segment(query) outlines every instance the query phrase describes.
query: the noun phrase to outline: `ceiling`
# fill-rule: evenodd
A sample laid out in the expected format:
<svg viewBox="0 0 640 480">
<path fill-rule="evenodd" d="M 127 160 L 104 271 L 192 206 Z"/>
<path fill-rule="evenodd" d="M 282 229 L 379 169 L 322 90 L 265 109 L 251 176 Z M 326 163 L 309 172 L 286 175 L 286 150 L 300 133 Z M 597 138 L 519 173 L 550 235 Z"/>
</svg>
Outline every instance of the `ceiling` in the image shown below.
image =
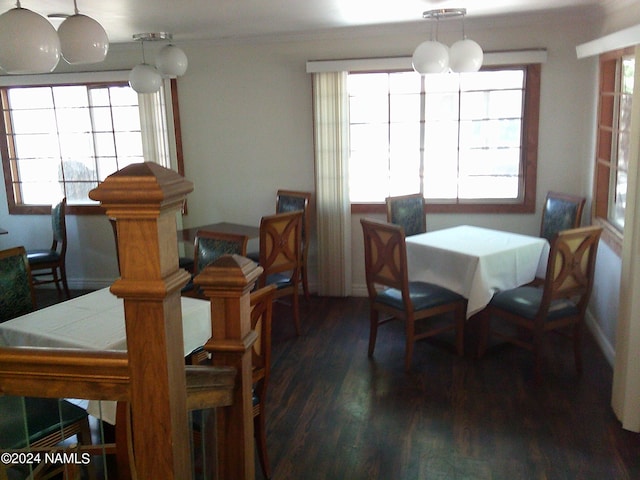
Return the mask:
<svg viewBox="0 0 640 480">
<path fill-rule="evenodd" d="M 152 32 L 171 32 L 178 40 L 238 38 L 251 36 L 293 34 L 326 31 L 334 28 L 388 24 L 421 21 L 423 11 L 438 8 L 467 8 L 467 18 L 533 12 L 608 3 L 617 0 L 481 0 L 472 1 L 432 0 L 106 0 L 76 0 L 79 12 L 97 19 L 106 30 L 112 43 L 131 42 L 133 33 Z M 46 16 L 53 14 L 72 14 L 74 10 L 74 0 L 21 0 L 21 6 Z M 15 6 L 16 0 L 2 0 L 2 12 Z"/>
</svg>

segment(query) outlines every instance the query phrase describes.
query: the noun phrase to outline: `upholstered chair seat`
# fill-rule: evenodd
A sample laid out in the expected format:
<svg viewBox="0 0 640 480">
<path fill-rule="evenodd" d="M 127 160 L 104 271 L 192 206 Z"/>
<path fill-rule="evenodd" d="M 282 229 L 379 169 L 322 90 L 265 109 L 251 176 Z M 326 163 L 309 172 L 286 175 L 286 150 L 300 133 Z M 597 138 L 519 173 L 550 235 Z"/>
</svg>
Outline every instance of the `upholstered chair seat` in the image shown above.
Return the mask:
<svg viewBox="0 0 640 480">
<path fill-rule="evenodd" d="M 415 311 L 416 310 L 422 310 L 428 308 L 434 307 L 456 301 L 463 300 L 463 297 L 445 288 L 433 284 L 422 282 L 409 282 L 409 297 Z M 376 297 L 375 302 L 382 303 L 398 309 L 404 309 L 404 302 L 401 290 L 394 288 L 388 288 L 379 292 Z"/>
</svg>

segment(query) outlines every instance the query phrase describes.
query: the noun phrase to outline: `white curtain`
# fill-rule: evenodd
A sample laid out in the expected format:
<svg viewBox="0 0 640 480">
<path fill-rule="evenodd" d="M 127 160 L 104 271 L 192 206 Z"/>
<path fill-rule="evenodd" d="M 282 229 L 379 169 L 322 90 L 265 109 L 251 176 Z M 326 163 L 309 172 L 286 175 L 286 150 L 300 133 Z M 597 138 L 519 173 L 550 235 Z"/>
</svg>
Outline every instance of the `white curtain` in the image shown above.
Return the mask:
<svg viewBox="0 0 640 480">
<path fill-rule="evenodd" d="M 167 168 L 172 168 L 166 106 L 165 101 L 164 86 L 157 93 L 138 94 L 141 126 L 141 132 L 143 148 L 143 154 L 145 161 L 157 163 Z"/>
<path fill-rule="evenodd" d="M 612 395 L 612 406 L 618 418 L 622 423 L 623 428 L 640 433 L 640 314 L 640 298 L 638 294 L 640 288 L 640 120 L 640 47 L 636 47 L 635 64 L 635 77 L 632 108 L 631 133 L 631 154 L 628 169 L 627 197 L 622 257 L 622 270 L 620 290 L 620 304 L 616 338 L 614 371 Z"/>
<path fill-rule="evenodd" d="M 314 129 L 316 172 L 316 197 L 318 248 L 318 294 L 326 296 L 347 296 L 351 294 L 352 277 L 351 272 L 351 225 L 348 185 L 349 125 L 348 117 L 347 72 L 313 73 Z"/>
</svg>

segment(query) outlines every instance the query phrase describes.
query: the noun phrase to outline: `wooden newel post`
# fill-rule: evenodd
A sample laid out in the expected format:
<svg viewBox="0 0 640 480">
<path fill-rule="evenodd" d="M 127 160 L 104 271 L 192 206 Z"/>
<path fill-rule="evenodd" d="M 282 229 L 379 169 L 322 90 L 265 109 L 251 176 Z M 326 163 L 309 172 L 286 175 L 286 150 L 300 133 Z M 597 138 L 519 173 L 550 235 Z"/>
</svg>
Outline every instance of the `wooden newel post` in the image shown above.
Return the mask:
<svg viewBox="0 0 640 480">
<path fill-rule="evenodd" d="M 220 478 L 238 480 L 255 480 L 252 390 L 252 346 L 258 338 L 257 333 L 251 329 L 250 310 L 250 292 L 263 269 L 247 258 L 236 255 L 226 255 L 204 269 L 193 281 L 202 288 L 206 297 L 210 299 L 211 307 L 212 337 L 205 345 L 205 349 L 212 353 L 213 365 L 218 366 L 234 366 L 237 372 L 233 404 L 228 407 L 217 409 L 218 466 Z"/>
<path fill-rule="evenodd" d="M 135 460 L 138 479 L 183 480 L 192 477 L 186 402 L 186 389 L 180 292 L 190 276 L 178 267 L 177 227 L 176 216 L 187 193 L 193 191 L 193 185 L 175 172 L 153 163 L 143 163 L 129 166 L 108 177 L 98 188 L 91 191 L 90 198 L 100 201 L 108 216 L 116 219 L 118 235 L 121 277 L 110 287 L 113 293 L 124 300 L 128 353 L 131 383 L 130 390 Z"/>
</svg>

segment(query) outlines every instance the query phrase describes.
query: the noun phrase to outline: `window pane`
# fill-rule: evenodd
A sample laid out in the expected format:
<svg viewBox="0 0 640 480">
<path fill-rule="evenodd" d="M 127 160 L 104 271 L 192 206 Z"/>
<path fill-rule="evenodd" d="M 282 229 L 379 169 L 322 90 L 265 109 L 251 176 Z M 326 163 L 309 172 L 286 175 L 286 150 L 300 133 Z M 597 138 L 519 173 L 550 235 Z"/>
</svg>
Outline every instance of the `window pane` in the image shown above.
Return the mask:
<svg viewBox="0 0 640 480">
<path fill-rule="evenodd" d="M 12 123 L 7 127 L 6 158 L 16 166 L 8 170 L 13 173 L 10 183 L 21 193 L 15 196 L 18 205 L 49 204 L 66 194 L 69 204 L 94 204 L 88 197 L 88 192 L 116 170 L 130 164 L 144 161 L 143 156 L 137 93 L 124 84 L 115 86 L 68 85 L 41 87 L 10 87 L 3 89 L 8 93 L 3 99 L 3 109 L 9 113 L 3 117 Z M 117 133 L 114 138 L 114 119 Z"/>
<path fill-rule="evenodd" d="M 399 72 L 349 75 L 348 86 L 350 106 L 350 185 L 352 201 L 381 201 L 389 194 L 396 195 L 413 193 L 421 190 L 427 199 L 448 202 L 458 199 L 470 200 L 477 199 L 515 200 L 523 198 L 522 127 L 524 112 L 524 88 L 525 68 L 500 71 L 490 71 L 458 75 L 451 74 L 419 76 L 413 72 Z"/>
<path fill-rule="evenodd" d="M 12 110 L 17 110 L 39 108 L 44 109 L 53 108 L 53 101 L 52 92 L 50 87 L 37 87 L 33 88 L 13 88 L 9 90 L 9 101 Z"/>
<path fill-rule="evenodd" d="M 63 86 L 61 87 L 53 87 L 53 93 L 55 106 L 58 110 L 60 108 L 79 107 L 88 107 L 88 100 L 87 91 L 85 86 Z"/>
<path fill-rule="evenodd" d="M 58 132 L 80 132 L 87 133 L 91 132 L 91 122 L 89 108 L 75 108 L 73 109 L 65 108 L 63 109 L 57 109 L 56 112 L 58 128 Z"/>
<path fill-rule="evenodd" d="M 13 111 L 11 117 L 14 132 L 20 134 L 57 132 L 55 114 L 53 110 L 21 110 L 17 111 Z"/>
</svg>

